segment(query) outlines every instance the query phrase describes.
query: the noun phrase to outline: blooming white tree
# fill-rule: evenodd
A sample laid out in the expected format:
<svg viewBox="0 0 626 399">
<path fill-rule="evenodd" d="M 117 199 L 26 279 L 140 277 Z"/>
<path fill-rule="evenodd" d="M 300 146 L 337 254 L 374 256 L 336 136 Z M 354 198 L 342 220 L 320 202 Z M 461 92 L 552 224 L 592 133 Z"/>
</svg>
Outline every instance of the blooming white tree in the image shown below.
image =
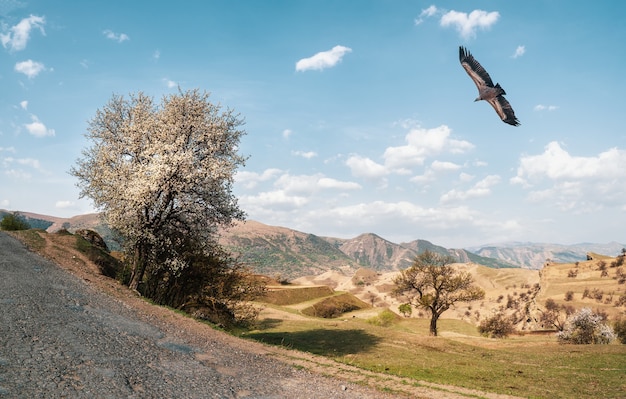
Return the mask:
<svg viewBox="0 0 626 399">
<path fill-rule="evenodd" d="M 238 167 L 244 165 L 246 159 L 238 153 L 238 144 L 245 131 L 240 129 L 244 121 L 231 110 L 225 110 L 209 101 L 209 95 L 195 90 L 183 92 L 179 90 L 177 94 L 166 96 L 158 106 L 152 98 L 142 93 L 134 94 L 127 98 L 115 95 L 90 121 L 86 136 L 92 143 L 69 173 L 77 177 L 82 196 L 91 198 L 109 226 L 119 232 L 124 239 L 127 258 L 131 261 L 130 288 L 137 289 L 148 269 L 168 268 L 174 271 L 186 267 L 184 251 L 188 251 L 190 242 L 202 246 L 217 242 L 216 232 L 219 226 L 231 224 L 235 220 L 242 220 L 245 216 L 232 192 L 233 177 Z"/>
<path fill-rule="evenodd" d="M 562 343 L 583 344 L 608 344 L 617 337 L 612 329 L 605 321 L 602 315 L 594 313 L 590 308 L 583 308 L 568 319 L 566 323 L 565 328 L 557 333 L 558 341 Z"/>
</svg>

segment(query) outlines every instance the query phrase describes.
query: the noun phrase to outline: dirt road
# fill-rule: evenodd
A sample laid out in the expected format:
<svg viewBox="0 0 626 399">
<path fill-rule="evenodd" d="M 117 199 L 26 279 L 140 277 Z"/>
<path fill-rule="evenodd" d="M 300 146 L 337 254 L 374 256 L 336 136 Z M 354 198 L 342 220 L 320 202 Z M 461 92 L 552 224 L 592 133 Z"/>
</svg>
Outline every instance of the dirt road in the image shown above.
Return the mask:
<svg viewBox="0 0 626 399">
<path fill-rule="evenodd" d="M 145 313 L 121 300 L 95 290 L 89 282 L 70 274 L 53 263 L 28 251 L 19 241 L 0 231 L 0 397 L 15 398 L 324 398 L 376 398 L 388 396 L 367 388 L 320 376 L 277 360 L 253 343 L 230 345 L 234 338 L 201 325 L 201 331 L 188 331 L 185 324 L 192 321 L 172 312 Z"/>
</svg>

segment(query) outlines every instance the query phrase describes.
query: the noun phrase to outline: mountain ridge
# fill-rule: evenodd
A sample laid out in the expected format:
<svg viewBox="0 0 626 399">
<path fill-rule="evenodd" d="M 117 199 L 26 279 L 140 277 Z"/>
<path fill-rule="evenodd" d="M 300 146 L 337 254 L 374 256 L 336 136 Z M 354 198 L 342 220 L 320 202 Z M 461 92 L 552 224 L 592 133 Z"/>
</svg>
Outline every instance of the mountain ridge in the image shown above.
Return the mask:
<svg viewBox="0 0 626 399">
<path fill-rule="evenodd" d="M 604 244 L 583 243 L 571 245 L 524 242 L 496 243 L 462 249 L 446 248 L 422 239 L 401 243 L 394 243 L 374 233 L 364 233 L 352 238 L 342 238 L 319 236 L 280 226 L 273 226 L 252 220 L 236 223 L 232 228 L 220 230 L 220 242 L 257 272 L 287 278 L 295 278 L 305 275 L 315 275 L 330 270 L 346 273 L 353 272 L 360 268 L 368 268 L 379 271 L 401 270 L 408 267 L 417 254 L 427 250 L 452 256 L 462 263 L 472 262 L 494 268 L 512 268 L 541 269 L 549 262 L 568 263 L 585 260 L 587 253 L 592 252 L 615 256 L 626 246 L 615 241 Z M 119 244 L 114 238 L 111 231 L 102 221 L 97 213 L 87 214 L 64 218 L 27 212 L 18 212 L 29 222 L 38 221 L 40 229 L 44 220 L 47 224 L 46 230 L 52 232 L 63 228 L 74 231 L 80 228 L 90 228 L 101 234 L 111 249 L 119 248 Z M 9 211 L 0 210 L 0 217 Z"/>
</svg>

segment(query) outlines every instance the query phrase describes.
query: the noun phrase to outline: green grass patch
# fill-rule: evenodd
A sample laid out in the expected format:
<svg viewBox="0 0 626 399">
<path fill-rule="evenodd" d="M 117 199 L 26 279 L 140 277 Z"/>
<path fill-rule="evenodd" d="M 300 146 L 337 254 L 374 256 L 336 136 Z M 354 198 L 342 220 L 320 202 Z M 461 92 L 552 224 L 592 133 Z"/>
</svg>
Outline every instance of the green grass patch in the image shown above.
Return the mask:
<svg viewBox="0 0 626 399">
<path fill-rule="evenodd" d="M 305 315 L 309 316 L 327 318 L 333 318 L 338 317 L 345 313 L 370 307 L 370 306 L 353 295 L 348 293 L 340 294 L 325 298 L 306 308 L 301 311 Z"/>
<path fill-rule="evenodd" d="M 428 319 L 401 320 L 385 328 L 355 318 L 339 322 L 309 320 L 305 321 L 275 321 L 266 325 L 263 330 L 247 332 L 244 336 L 260 341 L 329 357 L 338 361 L 365 369 L 399 376 L 413 380 L 417 383 L 421 380 L 441 384 L 447 384 L 490 392 L 533 398 L 623 398 L 626 391 L 626 346 L 618 344 L 604 345 L 559 345 L 554 336 L 514 336 L 499 340 L 480 337 L 475 326 L 457 320 L 441 319 L 439 325 L 440 337 L 428 336 Z"/>
<path fill-rule="evenodd" d="M 366 320 L 370 324 L 383 327 L 388 327 L 401 318 L 398 315 L 391 311 L 387 309 L 385 309 L 377 315 Z"/>
<path fill-rule="evenodd" d="M 333 295 L 334 291 L 330 287 L 326 286 L 298 287 L 293 287 L 288 286 L 284 287 L 270 287 L 263 298 L 258 301 L 276 305 L 290 305 L 309 301 L 318 298 Z"/>
<path fill-rule="evenodd" d="M 76 248 L 87 256 L 89 260 L 96 264 L 103 275 L 113 278 L 115 278 L 120 270 L 122 270 L 122 263 L 102 249 L 94 246 L 82 237 L 76 234 Z"/>
<path fill-rule="evenodd" d="M 42 250 L 45 246 L 45 239 L 39 234 L 47 234 L 46 232 L 38 229 L 30 229 L 28 230 L 11 231 L 10 234 L 17 238 L 27 246 L 30 250 L 34 251 L 38 251 Z"/>
</svg>

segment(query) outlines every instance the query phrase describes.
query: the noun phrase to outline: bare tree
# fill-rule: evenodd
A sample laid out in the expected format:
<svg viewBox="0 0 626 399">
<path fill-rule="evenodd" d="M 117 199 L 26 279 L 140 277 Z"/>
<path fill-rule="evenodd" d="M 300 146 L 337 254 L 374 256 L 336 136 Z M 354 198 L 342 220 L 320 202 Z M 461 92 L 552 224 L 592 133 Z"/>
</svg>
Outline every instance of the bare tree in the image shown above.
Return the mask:
<svg viewBox="0 0 626 399">
<path fill-rule="evenodd" d="M 89 123 L 87 137 L 92 143 L 69 173 L 77 177 L 82 196 L 91 198 L 109 226 L 119 232 L 124 239 L 126 257 L 130 260 L 132 276 L 129 282 L 130 288 L 137 289 L 144 279 L 145 272 L 157 274 L 162 267 L 175 271 L 186 267 L 185 253 L 181 250 L 189 240 L 211 249 L 217 242 L 216 232 L 219 226 L 231 224 L 235 220 L 243 220 L 245 215 L 239 208 L 231 189 L 235 170 L 245 163 L 245 158 L 237 153 L 240 138 L 246 132 L 239 129 L 243 122 L 238 115 L 210 102 L 208 94 L 196 90 L 182 92 L 164 97 L 158 106 L 151 97 L 139 93 L 126 98 L 116 95 L 101 109 Z"/>
<path fill-rule="evenodd" d="M 575 312 L 574 306 L 569 305 L 559 304 L 551 298 L 548 298 L 545 302 L 545 310 L 541 310 L 540 320 L 544 323 L 551 327 L 555 328 L 559 331 L 563 331 L 566 321 L 569 316 Z"/>
<path fill-rule="evenodd" d="M 458 302 L 467 302 L 484 298 L 485 294 L 481 288 L 473 284 L 473 278 L 469 273 L 461 271 L 450 265 L 456 261 L 453 257 L 441 255 L 430 251 L 426 251 L 416 257 L 411 267 L 403 271 L 395 280 L 396 287 L 394 291 L 396 295 L 406 295 L 413 306 L 431 311 L 430 334 L 437 337 L 437 322 L 442 313 Z"/>
</svg>

